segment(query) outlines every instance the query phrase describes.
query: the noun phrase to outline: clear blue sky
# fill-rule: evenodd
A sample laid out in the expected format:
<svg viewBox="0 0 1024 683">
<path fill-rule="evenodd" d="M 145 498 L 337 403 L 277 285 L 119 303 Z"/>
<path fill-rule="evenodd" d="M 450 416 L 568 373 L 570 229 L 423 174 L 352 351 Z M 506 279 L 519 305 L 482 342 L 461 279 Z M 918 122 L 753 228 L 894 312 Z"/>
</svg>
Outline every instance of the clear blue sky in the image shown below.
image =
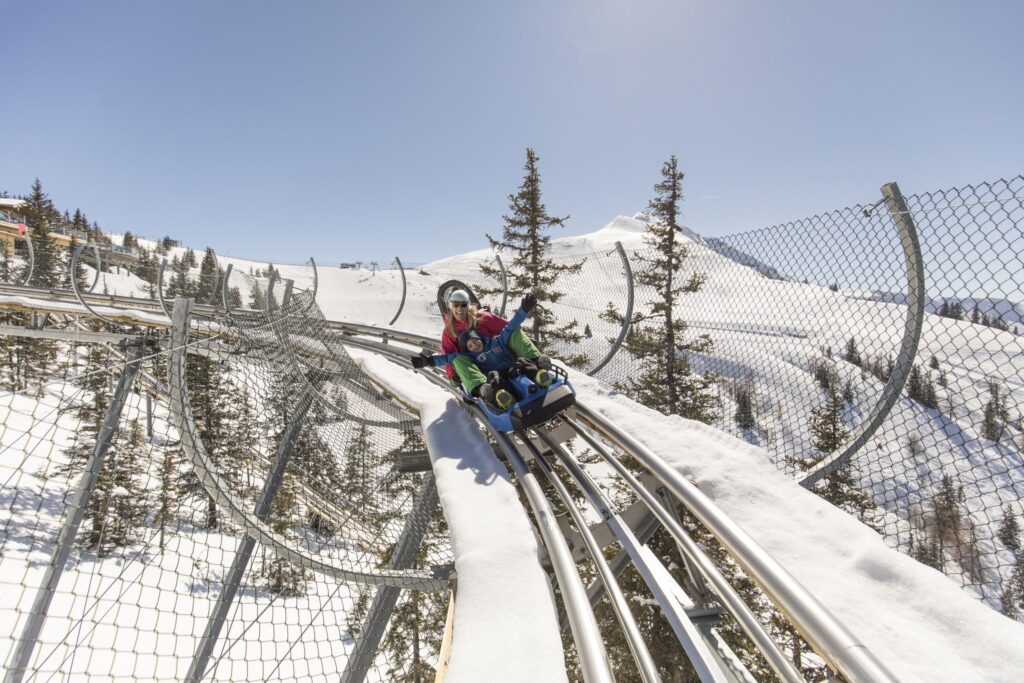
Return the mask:
<svg viewBox="0 0 1024 683">
<path fill-rule="evenodd" d="M 554 214 L 572 214 L 565 234 L 582 234 L 647 206 L 663 160 L 676 153 L 685 172 L 685 223 L 708 236 L 734 233 L 878 198 L 879 185 L 894 178 L 908 194 L 1024 172 L 1021 116 L 1024 102 L 1024 2 L 620 1 L 410 2 L 72 1 L 0 0 L 3 101 L 0 110 L 0 189 L 24 194 L 37 176 L 62 209 L 80 207 L 107 229 L 176 237 L 195 247 L 210 245 L 222 253 L 288 262 L 363 259 L 422 261 L 485 245 L 484 232 L 499 233 L 508 195 L 518 188 L 527 145 L 539 153 L 546 205 Z"/>
</svg>

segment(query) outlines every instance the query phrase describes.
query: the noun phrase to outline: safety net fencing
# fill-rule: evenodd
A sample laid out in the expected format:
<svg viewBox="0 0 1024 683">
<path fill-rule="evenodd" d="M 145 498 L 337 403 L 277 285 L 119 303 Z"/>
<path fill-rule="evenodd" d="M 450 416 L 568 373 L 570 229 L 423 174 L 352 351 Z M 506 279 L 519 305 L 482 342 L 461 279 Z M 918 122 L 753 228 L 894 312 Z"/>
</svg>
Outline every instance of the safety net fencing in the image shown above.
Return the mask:
<svg viewBox="0 0 1024 683">
<path fill-rule="evenodd" d="M 452 552 L 425 455 L 418 418 L 369 381 L 327 327 L 310 290 L 288 289 L 270 278 L 265 309 L 239 307 L 231 317 L 190 314 L 179 299 L 172 329 L 122 327 L 68 317 L 51 327 L 69 331 L 65 339 L 0 336 L 0 450 L 0 585 L 10 626 L 0 644 L 7 669 L 20 679 L 245 680 L 402 680 L 414 672 L 423 677 L 436 668 L 448 602 Z M 5 311 L 5 323 L 23 324 L 31 314 Z"/>
</svg>

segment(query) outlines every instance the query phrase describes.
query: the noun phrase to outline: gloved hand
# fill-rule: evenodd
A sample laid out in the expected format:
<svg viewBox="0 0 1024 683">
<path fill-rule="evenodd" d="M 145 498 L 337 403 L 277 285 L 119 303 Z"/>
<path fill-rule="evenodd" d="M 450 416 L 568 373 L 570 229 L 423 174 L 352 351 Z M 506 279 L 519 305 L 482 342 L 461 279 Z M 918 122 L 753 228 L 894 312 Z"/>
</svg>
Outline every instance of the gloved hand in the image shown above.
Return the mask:
<svg viewBox="0 0 1024 683">
<path fill-rule="evenodd" d="M 541 354 L 533 361 L 539 369 L 550 370 L 552 366 L 551 360 L 547 355 Z"/>
<path fill-rule="evenodd" d="M 527 293 L 522 300 L 521 304 L 521 308 L 528 314 L 535 308 L 537 304 L 537 300 L 536 296 L 532 293 Z"/>
<path fill-rule="evenodd" d="M 432 360 L 430 356 L 424 355 L 416 355 L 411 358 L 411 363 L 414 368 L 418 369 L 428 367 L 432 365 Z"/>
</svg>

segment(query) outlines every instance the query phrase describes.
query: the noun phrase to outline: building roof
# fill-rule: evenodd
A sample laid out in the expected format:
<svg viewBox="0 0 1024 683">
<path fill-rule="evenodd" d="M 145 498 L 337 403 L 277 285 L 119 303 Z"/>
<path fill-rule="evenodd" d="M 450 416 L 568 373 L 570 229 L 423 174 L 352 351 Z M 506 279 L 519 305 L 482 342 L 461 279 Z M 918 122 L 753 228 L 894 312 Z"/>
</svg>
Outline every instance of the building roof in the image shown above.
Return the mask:
<svg viewBox="0 0 1024 683">
<path fill-rule="evenodd" d="M 13 198 L 4 198 L 0 197 L 0 208 L 16 209 L 22 207 L 26 202 L 26 200 Z"/>
</svg>

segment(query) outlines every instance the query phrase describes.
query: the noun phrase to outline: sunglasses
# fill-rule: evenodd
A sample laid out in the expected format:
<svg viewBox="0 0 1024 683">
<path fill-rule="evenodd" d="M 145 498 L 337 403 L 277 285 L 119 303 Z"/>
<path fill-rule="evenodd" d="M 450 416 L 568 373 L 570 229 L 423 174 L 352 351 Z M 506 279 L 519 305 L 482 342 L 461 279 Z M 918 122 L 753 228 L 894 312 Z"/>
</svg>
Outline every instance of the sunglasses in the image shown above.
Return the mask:
<svg viewBox="0 0 1024 683">
<path fill-rule="evenodd" d="M 468 307 L 469 304 L 465 302 L 451 302 L 451 306 L 454 308 L 464 308 Z"/>
</svg>

